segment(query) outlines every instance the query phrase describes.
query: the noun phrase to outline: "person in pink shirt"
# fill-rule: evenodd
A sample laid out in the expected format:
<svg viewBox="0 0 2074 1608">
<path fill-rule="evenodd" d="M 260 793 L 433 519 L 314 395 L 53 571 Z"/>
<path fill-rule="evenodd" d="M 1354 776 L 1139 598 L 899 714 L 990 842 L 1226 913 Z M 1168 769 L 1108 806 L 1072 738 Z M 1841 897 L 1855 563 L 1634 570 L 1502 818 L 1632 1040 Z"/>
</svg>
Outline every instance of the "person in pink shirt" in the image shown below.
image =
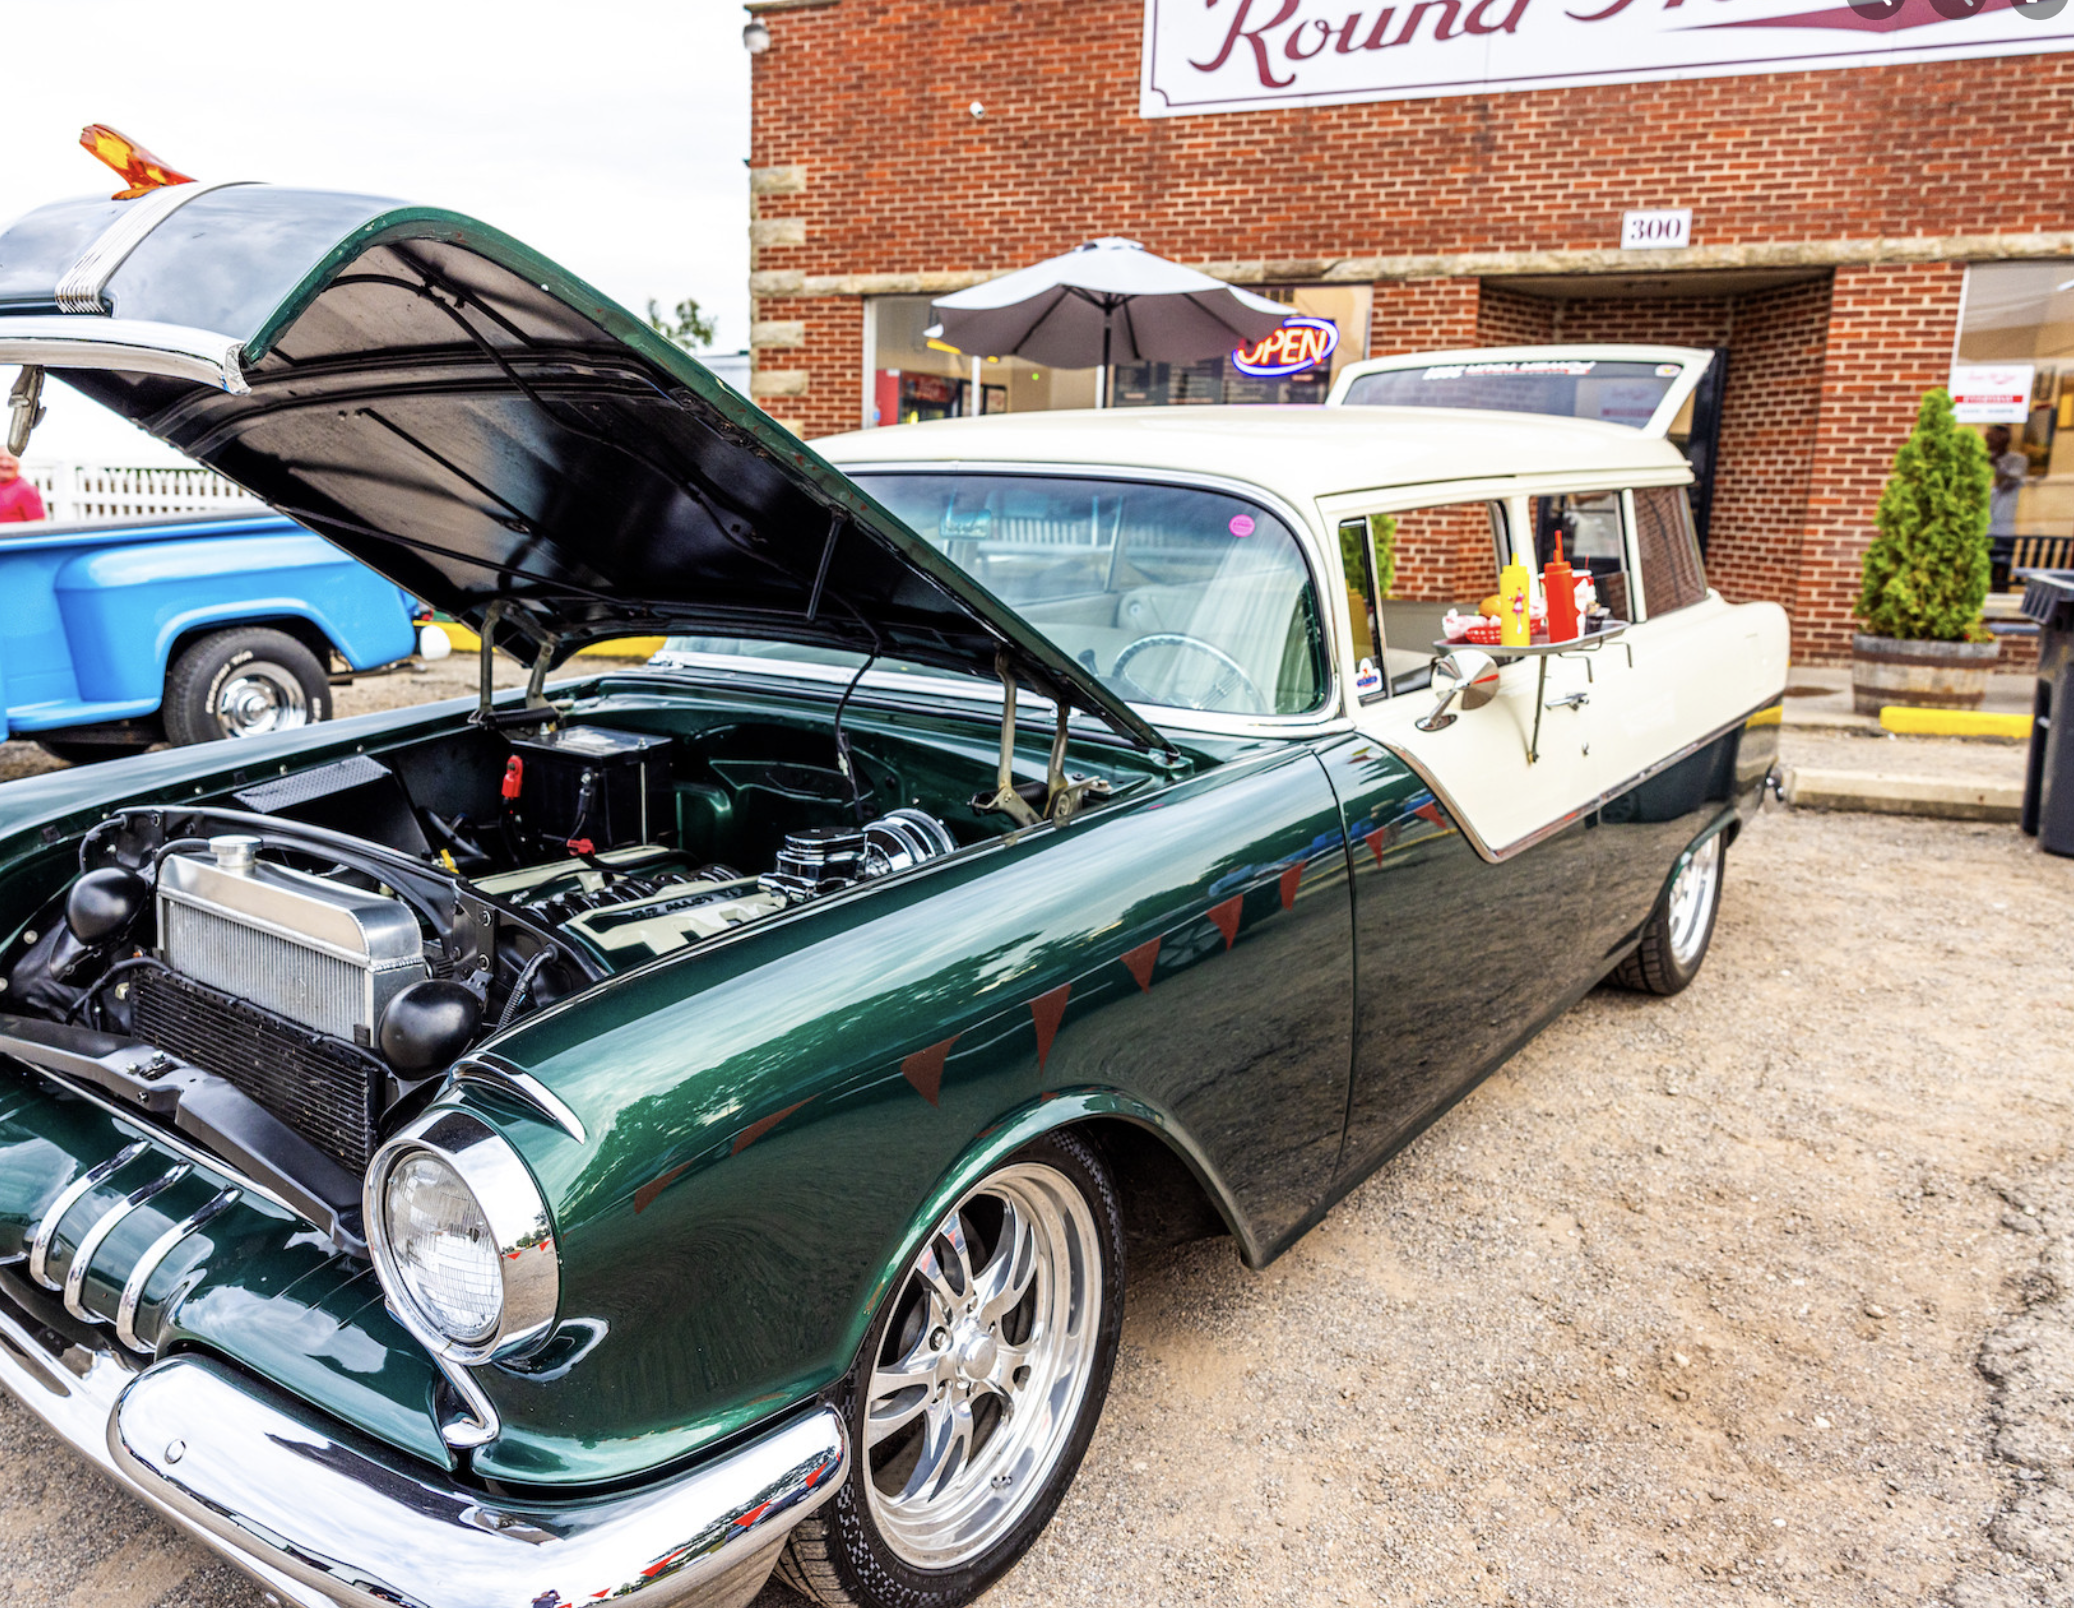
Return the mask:
<svg viewBox="0 0 2074 1608">
<path fill-rule="evenodd" d="M 21 475 L 19 461 L 13 454 L 0 447 L 0 523 L 40 521 L 46 518 L 46 511 L 39 492 L 33 484 Z"/>
</svg>

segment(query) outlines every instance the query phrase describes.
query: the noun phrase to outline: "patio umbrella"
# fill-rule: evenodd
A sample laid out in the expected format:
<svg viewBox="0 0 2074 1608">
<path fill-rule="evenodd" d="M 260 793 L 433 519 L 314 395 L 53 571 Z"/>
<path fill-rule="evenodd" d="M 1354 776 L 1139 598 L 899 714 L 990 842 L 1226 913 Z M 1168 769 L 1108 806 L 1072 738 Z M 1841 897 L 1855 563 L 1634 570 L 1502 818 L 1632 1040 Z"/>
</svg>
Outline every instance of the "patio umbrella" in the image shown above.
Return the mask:
<svg viewBox="0 0 2074 1608">
<path fill-rule="evenodd" d="M 1189 362 L 1213 357 L 1262 338 L 1282 324 L 1291 309 L 1149 252 L 1136 241 L 1106 236 L 1032 266 L 931 302 L 941 322 L 927 333 L 968 353 L 1020 358 L 1056 367 L 1102 366 L 1104 403 L 1113 362 Z"/>
</svg>

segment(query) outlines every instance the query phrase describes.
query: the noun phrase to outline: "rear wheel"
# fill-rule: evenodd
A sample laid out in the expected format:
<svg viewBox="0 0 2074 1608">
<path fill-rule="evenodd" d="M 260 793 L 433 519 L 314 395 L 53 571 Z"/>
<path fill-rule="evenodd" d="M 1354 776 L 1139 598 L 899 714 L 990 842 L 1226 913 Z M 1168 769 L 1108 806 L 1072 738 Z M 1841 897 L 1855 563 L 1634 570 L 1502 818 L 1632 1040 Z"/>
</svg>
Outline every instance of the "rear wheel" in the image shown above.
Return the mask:
<svg viewBox="0 0 2074 1608">
<path fill-rule="evenodd" d="M 1718 832 L 1688 853 L 1644 928 L 1639 946 L 1613 973 L 1613 981 L 1628 988 L 1665 996 L 1680 992 L 1694 979 L 1708 951 L 1717 916 L 1726 855 L 1725 834 Z"/>
<path fill-rule="evenodd" d="M 1121 1327 L 1124 1275 L 1122 1222 L 1114 1185 L 1098 1156 L 1081 1139 L 1061 1132 L 1024 1149 L 975 1186 L 937 1226 L 875 1321 L 842 1399 L 854 1453 L 851 1469 L 834 1501 L 794 1529 L 778 1572 L 789 1585 L 831 1608 L 951 1608 L 976 1598 L 1024 1553 L 1052 1515 L 1079 1466 L 1105 1400 Z"/>
<path fill-rule="evenodd" d="M 178 745 L 263 735 L 294 729 L 326 719 L 331 705 L 326 669 L 306 646 L 282 631 L 260 626 L 219 631 L 196 641 L 183 651 L 168 674 L 163 714 L 169 741 Z"/>
</svg>

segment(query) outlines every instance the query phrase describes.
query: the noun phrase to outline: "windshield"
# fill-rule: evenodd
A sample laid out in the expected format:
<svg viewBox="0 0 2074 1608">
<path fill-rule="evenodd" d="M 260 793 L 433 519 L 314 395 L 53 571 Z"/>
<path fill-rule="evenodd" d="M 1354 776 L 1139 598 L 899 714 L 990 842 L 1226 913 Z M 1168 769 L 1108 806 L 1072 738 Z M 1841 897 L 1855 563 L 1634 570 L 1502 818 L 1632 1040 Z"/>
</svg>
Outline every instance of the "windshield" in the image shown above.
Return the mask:
<svg viewBox="0 0 2074 1608">
<path fill-rule="evenodd" d="M 993 473 L 867 471 L 852 477 L 919 534 L 1126 701 L 1165 707 L 1250 715 L 1296 714 L 1317 708 L 1326 686 L 1314 589 L 1297 540 L 1283 520 L 1256 503 L 1215 491 L 1114 479 Z M 821 664 L 858 664 L 858 655 L 774 643 L 712 638 L 672 638 L 665 652 L 744 653 Z"/>
<path fill-rule="evenodd" d="M 1679 363 L 1577 359 L 1498 360 L 1404 368 L 1361 375 L 1351 382 L 1343 404 L 1483 409 L 1577 418 L 1644 428 L 1683 370 Z"/>
</svg>

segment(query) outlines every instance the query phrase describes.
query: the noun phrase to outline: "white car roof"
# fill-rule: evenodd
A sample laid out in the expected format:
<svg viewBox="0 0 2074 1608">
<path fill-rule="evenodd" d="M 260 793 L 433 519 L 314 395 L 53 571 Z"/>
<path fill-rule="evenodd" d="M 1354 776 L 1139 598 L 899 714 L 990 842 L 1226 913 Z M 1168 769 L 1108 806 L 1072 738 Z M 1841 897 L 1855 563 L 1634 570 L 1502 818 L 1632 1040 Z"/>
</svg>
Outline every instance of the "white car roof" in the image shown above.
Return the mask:
<svg viewBox="0 0 2074 1608">
<path fill-rule="evenodd" d="M 842 469 L 953 462 L 1080 465 L 1180 472 L 1247 481 L 1298 502 L 1383 488 L 1507 476 L 1647 471 L 1655 482 L 1686 465 L 1675 446 L 1620 425 L 1510 412 L 1440 408 L 1217 406 L 1040 411 L 882 427 L 818 439 L 814 449 Z"/>
</svg>

